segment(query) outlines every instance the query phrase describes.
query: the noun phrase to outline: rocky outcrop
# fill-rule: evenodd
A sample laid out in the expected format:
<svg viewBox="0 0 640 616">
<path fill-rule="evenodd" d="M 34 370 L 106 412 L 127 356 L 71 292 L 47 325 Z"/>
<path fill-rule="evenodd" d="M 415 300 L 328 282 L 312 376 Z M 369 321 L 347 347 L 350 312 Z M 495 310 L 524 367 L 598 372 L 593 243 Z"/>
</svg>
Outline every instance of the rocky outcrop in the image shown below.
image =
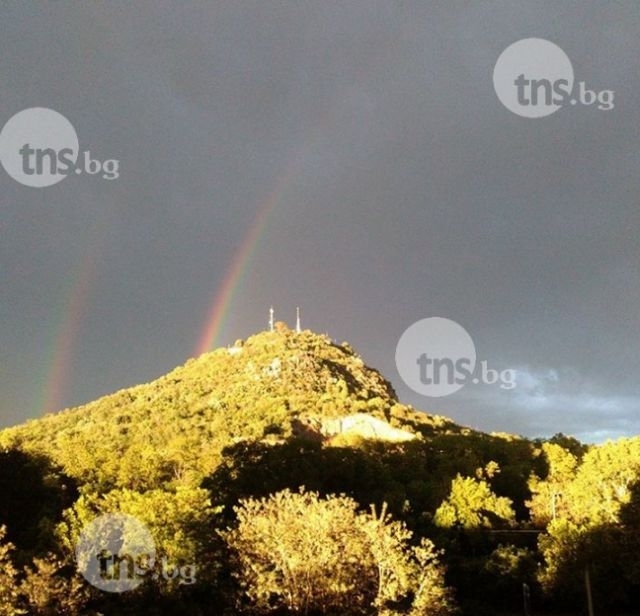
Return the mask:
<svg viewBox="0 0 640 616">
<path fill-rule="evenodd" d="M 298 418 L 292 422 L 292 428 L 295 435 L 320 441 L 327 441 L 337 436 L 356 436 L 368 439 L 375 439 L 393 442 L 402 442 L 416 439 L 416 435 L 405 430 L 395 428 L 387 422 L 363 413 L 358 413 L 336 418 L 322 418 L 312 417 Z"/>
</svg>

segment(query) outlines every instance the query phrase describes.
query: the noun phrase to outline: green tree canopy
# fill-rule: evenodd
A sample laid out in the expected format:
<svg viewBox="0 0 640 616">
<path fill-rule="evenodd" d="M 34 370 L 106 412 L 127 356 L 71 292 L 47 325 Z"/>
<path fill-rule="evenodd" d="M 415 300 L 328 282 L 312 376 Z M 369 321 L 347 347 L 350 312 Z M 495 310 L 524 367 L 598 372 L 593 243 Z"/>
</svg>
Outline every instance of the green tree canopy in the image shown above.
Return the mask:
<svg viewBox="0 0 640 616">
<path fill-rule="evenodd" d="M 436 525 L 447 528 L 458 526 L 468 529 L 493 528 L 497 526 L 511 525 L 516 521 L 511 499 L 494 494 L 486 480 L 475 477 L 464 477 L 459 474 L 451 481 L 451 493 L 435 512 L 434 521 Z"/>
</svg>

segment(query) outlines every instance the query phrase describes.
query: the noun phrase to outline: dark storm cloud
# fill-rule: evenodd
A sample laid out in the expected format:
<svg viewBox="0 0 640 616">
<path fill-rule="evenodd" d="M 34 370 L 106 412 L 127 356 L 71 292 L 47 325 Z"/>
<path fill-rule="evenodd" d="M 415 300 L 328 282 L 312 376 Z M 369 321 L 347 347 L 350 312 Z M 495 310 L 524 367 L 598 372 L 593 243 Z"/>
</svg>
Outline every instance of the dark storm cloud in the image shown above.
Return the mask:
<svg viewBox="0 0 640 616">
<path fill-rule="evenodd" d="M 223 338 L 229 343 L 264 326 L 267 307 L 275 301 L 284 318 L 302 304 L 306 326 L 352 342 L 365 358 L 392 379 L 403 400 L 481 428 L 538 435 L 564 431 L 591 440 L 638 432 L 638 308 L 640 304 L 638 184 L 638 70 L 640 19 L 635 3 L 457 3 L 119 2 L 88 4 L 59 1 L 47 5 L 5 4 L 1 10 L 0 113 L 3 122 L 20 109 L 41 105 L 61 111 L 75 125 L 82 147 L 122 162 L 118 181 L 75 176 L 47 189 L 24 188 L 4 174 L 0 234 L 3 425 L 38 413 L 54 347 L 82 259 L 99 250 L 83 313 L 77 320 L 64 404 L 74 404 L 158 375 L 183 362 L 194 349 L 211 301 L 256 213 L 287 170 L 293 168 L 239 288 Z M 480 354 L 497 367 L 518 369 L 518 386 L 510 392 L 481 385 L 441 399 L 422 399 L 401 384 L 394 365 L 395 344 L 404 329 L 416 320 L 433 314 L 456 320 L 471 333 Z M 571 59 L 578 80 L 615 91 L 615 109 L 570 108 L 534 121 L 509 113 L 495 97 L 491 77 L 495 61 L 506 45 L 525 37 L 544 37 L 561 46 Z"/>
</svg>

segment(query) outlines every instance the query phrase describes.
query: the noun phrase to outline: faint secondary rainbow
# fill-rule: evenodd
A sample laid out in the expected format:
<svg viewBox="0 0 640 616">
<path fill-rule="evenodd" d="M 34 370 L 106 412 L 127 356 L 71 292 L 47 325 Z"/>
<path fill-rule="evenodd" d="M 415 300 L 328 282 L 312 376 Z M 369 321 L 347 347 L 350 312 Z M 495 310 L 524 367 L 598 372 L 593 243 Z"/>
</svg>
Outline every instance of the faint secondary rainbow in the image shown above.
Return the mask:
<svg viewBox="0 0 640 616">
<path fill-rule="evenodd" d="M 98 258 L 99 250 L 93 250 L 77 270 L 71 290 L 61 316 L 58 330 L 55 335 L 45 382 L 43 387 L 41 400 L 38 406 L 40 415 L 61 409 L 68 386 L 70 371 L 76 340 L 80 330 L 83 317 L 85 312 Z"/>
<path fill-rule="evenodd" d="M 267 198 L 259 208 L 251 225 L 235 253 L 230 266 L 219 289 L 214 298 L 206 320 L 206 324 L 199 338 L 194 354 L 198 356 L 210 350 L 215 343 L 223 327 L 235 295 L 248 268 L 249 263 L 256 250 L 261 236 L 267 224 L 269 216 L 283 197 L 295 178 L 299 160 L 296 155 L 288 163 L 283 173 L 279 176 Z"/>
<path fill-rule="evenodd" d="M 35 410 L 40 415 L 61 409 L 70 384 L 73 358 L 77 340 L 81 331 L 97 269 L 103 253 L 109 221 L 109 211 L 105 210 L 94 221 L 87 234 L 88 240 L 80 262 L 70 276 L 71 284 L 62 306 L 58 322 L 53 334 L 45 375 Z"/>
</svg>

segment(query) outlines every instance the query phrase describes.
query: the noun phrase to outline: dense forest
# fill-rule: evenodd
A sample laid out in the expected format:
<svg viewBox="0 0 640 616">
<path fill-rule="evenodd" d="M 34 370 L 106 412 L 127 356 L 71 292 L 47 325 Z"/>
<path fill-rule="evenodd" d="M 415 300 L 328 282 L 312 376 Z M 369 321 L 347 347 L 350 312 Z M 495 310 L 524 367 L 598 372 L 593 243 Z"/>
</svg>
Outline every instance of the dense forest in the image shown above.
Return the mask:
<svg viewBox="0 0 640 616">
<path fill-rule="evenodd" d="M 597 614 L 640 613 L 640 437 L 590 447 L 560 433 L 546 440 L 530 440 L 510 434 L 484 434 L 401 404 L 389 383 L 345 344 L 308 331 L 296 332 L 279 323 L 274 332 L 264 332 L 191 360 L 157 380 L 0 432 L 0 615 L 218 614 L 467 615 L 587 613 L 587 587 Z M 137 563 L 135 588 L 110 593 L 89 583 L 79 570 L 77 546 L 92 522 L 109 513 L 140 521 L 153 537 L 156 558 Z M 105 566 L 100 575 L 115 574 Z"/>
</svg>

